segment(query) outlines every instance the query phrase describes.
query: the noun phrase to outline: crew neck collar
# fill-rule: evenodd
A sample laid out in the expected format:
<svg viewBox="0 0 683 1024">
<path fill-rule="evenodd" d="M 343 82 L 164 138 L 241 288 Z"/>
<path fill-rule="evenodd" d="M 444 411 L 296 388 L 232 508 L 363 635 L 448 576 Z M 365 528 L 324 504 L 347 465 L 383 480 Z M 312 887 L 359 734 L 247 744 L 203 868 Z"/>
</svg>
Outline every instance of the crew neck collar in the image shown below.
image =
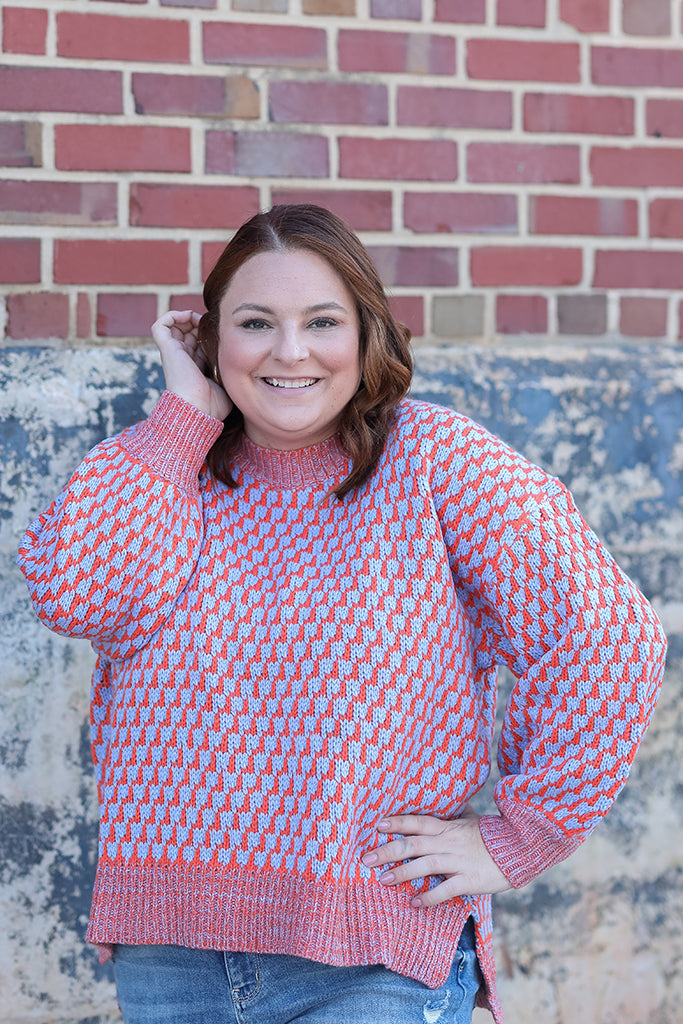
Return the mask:
<svg viewBox="0 0 683 1024">
<path fill-rule="evenodd" d="M 259 446 L 243 434 L 236 455 L 236 459 L 241 469 L 254 477 L 278 489 L 286 490 L 314 486 L 330 487 L 350 472 L 351 462 L 344 452 L 337 435 L 313 445 L 291 451 L 282 451 Z"/>
</svg>

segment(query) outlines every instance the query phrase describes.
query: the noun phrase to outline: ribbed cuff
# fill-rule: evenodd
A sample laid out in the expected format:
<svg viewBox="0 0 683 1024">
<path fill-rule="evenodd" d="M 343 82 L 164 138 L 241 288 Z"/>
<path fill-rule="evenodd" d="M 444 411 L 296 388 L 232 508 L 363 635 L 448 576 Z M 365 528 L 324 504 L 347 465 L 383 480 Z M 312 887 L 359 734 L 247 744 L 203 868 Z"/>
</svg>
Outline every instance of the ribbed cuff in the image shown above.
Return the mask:
<svg viewBox="0 0 683 1024">
<path fill-rule="evenodd" d="M 523 825 L 515 825 L 508 818 L 495 815 L 483 815 L 479 823 L 480 831 L 488 851 L 500 869 L 514 888 L 522 888 L 549 867 L 568 857 L 581 843 L 583 837 L 568 837 L 558 832 L 557 828 L 547 823 L 532 819 L 525 821 Z"/>
<path fill-rule="evenodd" d="M 204 413 L 174 393 L 165 390 L 147 419 L 121 435 L 121 445 L 130 454 L 144 463 L 156 473 L 190 492 L 197 490 L 199 472 L 212 445 L 222 432 L 223 422 Z"/>
</svg>

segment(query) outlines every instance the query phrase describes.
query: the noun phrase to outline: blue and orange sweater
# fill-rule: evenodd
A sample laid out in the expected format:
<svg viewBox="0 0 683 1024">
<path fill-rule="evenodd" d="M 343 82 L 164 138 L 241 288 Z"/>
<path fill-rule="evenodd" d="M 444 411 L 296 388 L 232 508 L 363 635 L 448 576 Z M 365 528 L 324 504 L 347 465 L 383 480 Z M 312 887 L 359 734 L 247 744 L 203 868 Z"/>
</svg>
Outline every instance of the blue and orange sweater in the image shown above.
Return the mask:
<svg viewBox="0 0 683 1024">
<path fill-rule="evenodd" d="M 166 391 L 148 420 L 97 446 L 79 467 L 64 492 L 27 532 L 19 558 L 39 615 L 47 627 L 91 641 L 98 655 L 92 687 L 92 748 L 100 801 L 99 860 L 88 937 L 94 943 L 157 943 L 293 954 L 335 964 L 381 963 L 434 987 L 446 979 L 465 918 L 474 914 L 488 1004 L 499 1021 L 491 941 L 490 897 L 475 895 L 425 909 L 411 908 L 409 887 L 384 888 L 360 857 L 378 842 L 375 823 L 387 814 L 420 813 L 453 818 L 488 777 L 494 724 L 497 666 L 505 663 L 516 676 L 499 743 L 498 814 L 483 817 L 480 826 L 487 848 L 513 885 L 521 886 L 578 847 L 616 798 L 651 715 L 662 676 L 665 640 L 653 610 L 580 518 L 565 487 L 466 418 L 426 403 L 404 400 L 375 473 L 341 502 L 328 492 L 348 473 L 349 462 L 335 438 L 296 452 L 270 451 L 243 440 L 233 468 L 239 487 L 230 489 L 206 473 L 204 458 L 223 425 Z"/>
</svg>

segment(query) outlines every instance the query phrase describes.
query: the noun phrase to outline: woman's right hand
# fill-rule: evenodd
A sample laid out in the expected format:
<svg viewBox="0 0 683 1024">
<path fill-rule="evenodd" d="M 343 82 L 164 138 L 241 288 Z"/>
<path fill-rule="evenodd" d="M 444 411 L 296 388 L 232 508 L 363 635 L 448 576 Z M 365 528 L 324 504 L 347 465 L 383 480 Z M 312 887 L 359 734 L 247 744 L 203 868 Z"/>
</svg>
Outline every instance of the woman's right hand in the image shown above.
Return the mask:
<svg viewBox="0 0 683 1024">
<path fill-rule="evenodd" d="M 190 310 L 180 311 L 173 310 L 166 313 L 155 322 L 151 329 L 152 336 L 160 352 L 167 390 L 175 393 L 203 412 L 219 420 L 225 420 L 232 408 L 232 403 L 225 391 L 210 375 L 212 371 L 207 362 L 199 344 L 198 329 L 200 315 Z"/>
</svg>

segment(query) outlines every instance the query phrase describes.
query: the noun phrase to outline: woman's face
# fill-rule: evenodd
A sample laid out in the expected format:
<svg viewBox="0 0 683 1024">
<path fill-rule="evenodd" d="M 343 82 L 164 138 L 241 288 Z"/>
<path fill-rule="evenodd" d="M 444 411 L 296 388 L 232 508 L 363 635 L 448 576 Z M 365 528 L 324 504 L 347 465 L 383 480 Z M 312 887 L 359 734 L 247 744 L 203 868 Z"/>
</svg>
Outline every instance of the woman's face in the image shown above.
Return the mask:
<svg viewBox="0 0 683 1024">
<path fill-rule="evenodd" d="M 249 258 L 234 275 L 220 305 L 218 364 L 224 388 L 243 415 L 247 436 L 258 445 L 281 450 L 293 450 L 324 440 L 336 432 L 342 411 L 357 390 L 360 381 L 359 324 L 354 299 L 342 279 L 326 260 L 307 250 L 262 253 Z"/>
</svg>

